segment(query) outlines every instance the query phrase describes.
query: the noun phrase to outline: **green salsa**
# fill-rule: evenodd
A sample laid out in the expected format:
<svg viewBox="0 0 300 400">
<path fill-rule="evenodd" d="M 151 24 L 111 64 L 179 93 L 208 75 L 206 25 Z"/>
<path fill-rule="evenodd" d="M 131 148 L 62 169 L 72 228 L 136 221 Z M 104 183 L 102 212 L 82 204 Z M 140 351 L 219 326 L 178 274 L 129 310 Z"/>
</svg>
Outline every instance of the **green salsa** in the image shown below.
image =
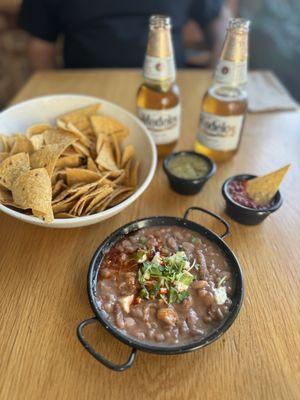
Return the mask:
<svg viewBox="0 0 300 400">
<path fill-rule="evenodd" d="M 206 160 L 193 154 L 180 154 L 170 159 L 168 163 L 168 168 L 171 173 L 176 176 L 180 178 L 189 179 L 197 179 L 203 177 L 207 175 L 209 171 L 209 166 Z"/>
</svg>

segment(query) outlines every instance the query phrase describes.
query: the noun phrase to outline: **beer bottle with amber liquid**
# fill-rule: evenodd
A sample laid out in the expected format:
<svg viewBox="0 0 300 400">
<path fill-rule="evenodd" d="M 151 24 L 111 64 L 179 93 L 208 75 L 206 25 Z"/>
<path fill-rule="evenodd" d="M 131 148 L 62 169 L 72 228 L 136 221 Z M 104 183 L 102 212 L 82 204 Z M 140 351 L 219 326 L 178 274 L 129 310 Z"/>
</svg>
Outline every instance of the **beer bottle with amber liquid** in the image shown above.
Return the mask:
<svg viewBox="0 0 300 400">
<path fill-rule="evenodd" d="M 221 162 L 229 159 L 238 151 L 246 113 L 247 109 L 247 94 L 245 90 L 247 79 L 248 39 L 249 26 L 250 22 L 246 20 L 238 18 L 234 18 L 229 21 L 227 31 L 220 58 L 215 71 L 212 84 L 204 96 L 202 103 L 200 118 L 200 122 L 195 145 L 195 150 L 212 158 L 217 162 Z"/>
<path fill-rule="evenodd" d="M 158 15 L 150 16 L 148 40 L 146 55 L 144 62 L 143 73 L 144 81 L 138 90 L 137 97 L 137 112 L 138 116 L 144 123 L 150 132 L 157 146 L 159 156 L 164 156 L 171 152 L 175 146 L 178 140 L 180 132 L 180 119 L 181 109 L 179 97 L 179 90 L 176 84 L 176 72 L 171 34 L 171 26 L 170 17 Z"/>
</svg>

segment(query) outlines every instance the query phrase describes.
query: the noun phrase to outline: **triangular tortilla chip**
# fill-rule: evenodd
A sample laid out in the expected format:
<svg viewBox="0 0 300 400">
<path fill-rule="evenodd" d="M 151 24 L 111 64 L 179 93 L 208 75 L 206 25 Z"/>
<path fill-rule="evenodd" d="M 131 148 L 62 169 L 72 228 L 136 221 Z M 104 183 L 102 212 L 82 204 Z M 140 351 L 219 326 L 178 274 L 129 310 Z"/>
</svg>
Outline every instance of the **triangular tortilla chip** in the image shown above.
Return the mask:
<svg viewBox="0 0 300 400">
<path fill-rule="evenodd" d="M 124 188 L 120 188 L 120 189 L 116 196 L 114 196 L 113 200 L 112 198 L 108 205 L 111 207 L 112 207 L 120 203 L 126 199 L 134 192 L 134 188 L 126 187 L 122 187 Z"/>
<path fill-rule="evenodd" d="M 9 153 L 10 149 L 10 147 L 7 140 L 7 136 L 6 136 L 2 134 L 0 134 L 0 150 L 1 152 L 5 152 Z"/>
<path fill-rule="evenodd" d="M 99 108 L 100 108 L 100 104 L 93 104 L 93 105 L 73 111 L 60 116 L 58 119 L 63 121 L 66 123 L 71 123 L 84 134 L 88 134 L 92 132 L 92 127 L 90 121 L 90 117 L 98 112 Z"/>
<path fill-rule="evenodd" d="M 41 124 L 37 124 L 33 125 L 26 130 L 26 134 L 27 138 L 30 138 L 35 135 L 41 134 L 46 130 L 52 127 L 51 126 L 51 125 L 47 123 L 39 123 Z"/>
<path fill-rule="evenodd" d="M 77 154 L 73 154 L 75 155 L 64 156 L 59 158 L 56 163 L 55 167 L 57 168 L 72 167 L 78 167 L 82 164 L 83 160 L 83 157 Z"/>
<path fill-rule="evenodd" d="M 53 199 L 66 188 L 66 185 L 63 180 L 58 180 L 52 188 L 52 199 Z"/>
<path fill-rule="evenodd" d="M 23 207 L 32 209 L 32 214 L 42 219 L 46 222 L 51 222 L 53 219 L 53 214 L 51 204 L 52 191 L 51 190 L 51 182 L 48 174 L 45 168 L 38 168 L 26 172 L 19 176 L 12 184 L 12 194 L 15 203 Z"/>
<path fill-rule="evenodd" d="M 122 155 L 121 163 L 121 167 L 124 167 L 129 160 L 134 157 L 135 151 L 133 145 L 127 145 L 124 149 Z"/>
<path fill-rule="evenodd" d="M 72 146 L 77 154 L 84 155 L 82 156 L 90 157 L 91 155 L 89 149 L 82 144 L 78 142 L 76 142 L 72 144 Z"/>
<path fill-rule="evenodd" d="M 114 119 L 114 118 L 102 115 L 94 115 L 90 117 L 92 125 L 92 126 L 96 134 L 103 134 L 110 135 L 126 129 L 121 123 Z"/>
<path fill-rule="evenodd" d="M 88 157 L 87 162 L 87 169 L 98 173 L 99 171 L 94 161 L 91 157 Z"/>
<path fill-rule="evenodd" d="M 36 134 L 30 138 L 30 140 L 33 146 L 33 149 L 34 151 L 39 150 L 43 147 L 44 143 L 44 135 L 42 134 Z"/>
<path fill-rule="evenodd" d="M 99 154 L 99 152 L 100 152 L 104 142 L 105 142 L 106 138 L 106 135 L 101 133 L 97 135 L 96 146 L 96 153 Z"/>
<path fill-rule="evenodd" d="M 56 144 L 60 144 L 65 146 L 65 148 L 66 148 L 77 141 L 78 139 L 71 133 L 63 130 L 57 129 L 47 129 L 43 134 L 46 145 Z"/>
<path fill-rule="evenodd" d="M 48 145 L 47 145 L 41 149 L 36 151 L 30 155 L 30 164 L 32 168 L 42 168 L 42 167 L 46 168 L 50 178 L 51 178 L 57 161 L 66 146 L 63 144 L 50 144 Z"/>
<path fill-rule="evenodd" d="M 79 129 L 70 122 L 66 122 L 61 120 L 57 120 L 57 125 L 63 130 L 67 132 L 71 132 L 82 144 L 88 147 L 90 147 L 90 142 L 89 138 L 82 133 L 81 132 Z"/>
<path fill-rule="evenodd" d="M 29 157 L 27 153 L 20 153 L 7 157 L 0 165 L 0 184 L 6 188 L 11 189 L 13 182 L 21 175 L 26 172 L 30 169 Z"/>
<path fill-rule="evenodd" d="M 248 195 L 251 199 L 255 201 L 256 204 L 261 205 L 265 205 L 269 203 L 274 197 L 279 188 L 280 185 L 285 175 L 290 167 L 290 165 L 286 165 L 286 166 L 280 169 L 263 176 L 248 180 L 245 187 Z"/>
<path fill-rule="evenodd" d="M 0 152 L 0 163 L 8 157 L 9 157 L 9 153 L 7 152 Z"/>
<path fill-rule="evenodd" d="M 67 182 L 68 186 L 70 186 L 77 183 L 91 183 L 96 181 L 100 179 L 101 175 L 100 174 L 93 171 L 88 170 L 80 168 L 66 168 L 66 174 Z"/>
<path fill-rule="evenodd" d="M 92 200 L 87 207 L 83 213 L 83 215 L 88 214 L 89 211 L 100 201 L 106 197 L 112 192 L 113 192 L 113 188 L 111 186 L 107 185 L 104 185 L 96 196 L 95 194 Z"/>
<path fill-rule="evenodd" d="M 122 187 L 116 189 L 110 194 L 107 197 L 100 201 L 91 208 L 88 213 L 84 215 L 89 215 L 95 213 L 100 212 L 104 210 L 110 206 L 121 203 L 119 202 L 121 201 L 116 201 L 114 202 L 114 199 L 117 198 L 123 194 L 125 196 L 127 193 L 130 193 L 126 196 L 127 198 L 131 194 L 130 191 L 132 192 L 132 188 Z M 115 204 L 112 204 L 113 201 Z"/>
<path fill-rule="evenodd" d="M 10 152 L 11 155 L 25 152 L 30 154 L 34 150 L 33 145 L 30 140 L 26 137 L 21 135 L 16 135 L 15 138 L 15 140 Z"/>
<path fill-rule="evenodd" d="M 113 146 L 114 156 L 116 163 L 118 167 L 121 167 L 121 153 L 120 142 L 117 140 L 116 135 L 111 135 L 111 141 Z"/>
<path fill-rule="evenodd" d="M 68 200 L 70 201 L 59 202 L 61 203 L 56 203 L 56 204 L 52 206 L 54 214 L 56 215 L 56 213 L 66 212 L 70 211 L 76 202 L 76 200 Z"/>
<path fill-rule="evenodd" d="M 103 144 L 101 149 L 96 159 L 96 163 L 101 167 L 107 170 L 118 170 L 118 168 L 115 162 L 113 153 L 112 148 L 108 139 L 106 139 Z"/>
<path fill-rule="evenodd" d="M 97 195 L 101 192 L 102 192 L 102 188 L 95 187 L 95 188 L 86 193 L 79 198 L 78 199 L 76 203 L 70 212 L 80 217 L 85 207 L 89 206 L 88 205 L 93 199 Z"/>
</svg>

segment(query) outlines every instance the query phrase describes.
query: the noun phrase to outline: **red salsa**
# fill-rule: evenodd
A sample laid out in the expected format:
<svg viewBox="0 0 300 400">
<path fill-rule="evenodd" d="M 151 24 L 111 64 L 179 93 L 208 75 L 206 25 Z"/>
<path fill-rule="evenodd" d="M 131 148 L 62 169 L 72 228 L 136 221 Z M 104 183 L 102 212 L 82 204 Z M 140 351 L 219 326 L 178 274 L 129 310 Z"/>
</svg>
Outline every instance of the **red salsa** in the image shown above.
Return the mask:
<svg viewBox="0 0 300 400">
<path fill-rule="evenodd" d="M 274 200 L 271 200 L 268 204 L 264 205 L 263 206 L 258 204 L 247 195 L 246 188 L 246 184 L 247 180 L 235 179 L 230 182 L 228 186 L 228 192 L 232 199 L 239 204 L 245 207 L 251 208 L 253 209 L 262 210 L 266 209 L 270 207 L 274 204 Z"/>
</svg>

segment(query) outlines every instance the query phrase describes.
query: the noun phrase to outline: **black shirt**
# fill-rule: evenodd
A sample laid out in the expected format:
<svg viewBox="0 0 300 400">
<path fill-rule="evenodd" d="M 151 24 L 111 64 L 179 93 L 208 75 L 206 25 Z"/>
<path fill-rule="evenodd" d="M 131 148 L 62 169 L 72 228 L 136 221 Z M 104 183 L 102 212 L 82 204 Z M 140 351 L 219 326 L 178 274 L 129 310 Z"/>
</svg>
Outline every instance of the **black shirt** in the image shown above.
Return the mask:
<svg viewBox="0 0 300 400">
<path fill-rule="evenodd" d="M 193 18 L 204 28 L 218 15 L 224 0 L 24 0 L 22 6 L 19 20 L 21 27 L 32 35 L 49 42 L 55 42 L 59 34 L 64 34 L 64 56 L 65 68 L 129 67 L 142 67 L 146 47 L 149 17 L 153 14 L 160 14 L 169 15 L 172 19 L 172 32 L 177 64 L 179 67 L 184 65 L 184 55 L 181 40 L 181 27 L 188 18 Z"/>
</svg>

